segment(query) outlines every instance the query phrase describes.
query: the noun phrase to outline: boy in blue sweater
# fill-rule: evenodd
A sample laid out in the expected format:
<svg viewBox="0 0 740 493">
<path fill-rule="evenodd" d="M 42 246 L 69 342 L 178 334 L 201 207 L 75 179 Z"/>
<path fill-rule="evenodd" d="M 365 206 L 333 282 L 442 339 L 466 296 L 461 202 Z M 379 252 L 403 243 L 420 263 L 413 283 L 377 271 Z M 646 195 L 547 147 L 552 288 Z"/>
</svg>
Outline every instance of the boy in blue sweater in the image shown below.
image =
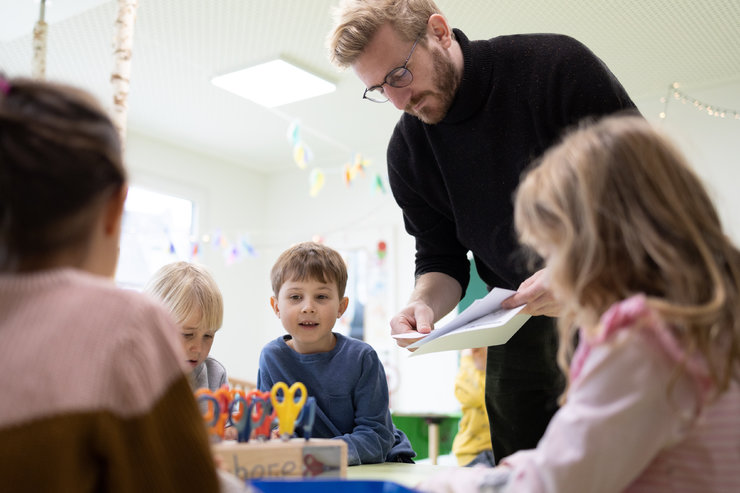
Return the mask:
<svg viewBox="0 0 740 493">
<path fill-rule="evenodd" d="M 393 426 L 389 409 L 389 396 L 384 369 L 374 349 L 367 343 L 332 332 L 336 320 L 341 317 L 348 305 L 348 298 L 344 296 L 347 279 L 346 265 L 337 251 L 318 243 L 304 242 L 290 248 L 281 254 L 270 272 L 274 295 L 270 298 L 271 306 L 288 333 L 265 345 L 260 356 L 257 386 L 260 390 L 267 391 L 279 380 L 291 385 L 298 380 L 306 385 L 308 394 L 316 399 L 316 417 L 311 436 L 318 438 L 340 438 L 348 444 L 348 465 L 388 462 L 411 462 L 415 454 L 405 434 Z"/>
</svg>

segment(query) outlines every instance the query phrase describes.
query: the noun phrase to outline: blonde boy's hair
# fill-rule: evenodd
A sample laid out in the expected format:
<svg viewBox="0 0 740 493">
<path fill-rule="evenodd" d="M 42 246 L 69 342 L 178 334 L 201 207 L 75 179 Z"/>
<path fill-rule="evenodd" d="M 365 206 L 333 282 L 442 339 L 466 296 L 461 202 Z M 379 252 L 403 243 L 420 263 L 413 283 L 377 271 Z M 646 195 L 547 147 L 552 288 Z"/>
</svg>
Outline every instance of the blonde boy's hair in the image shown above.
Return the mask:
<svg viewBox="0 0 740 493">
<path fill-rule="evenodd" d="M 196 309 L 202 314 L 199 326 L 211 330 L 217 330 L 221 327 L 223 320 L 223 300 L 221 292 L 210 272 L 202 266 L 184 261 L 179 261 L 161 267 L 154 275 L 144 290 L 152 294 L 161 300 L 170 310 L 178 324 L 182 325 Z"/>
<path fill-rule="evenodd" d="M 740 348 L 740 253 L 724 233 L 715 207 L 700 180 L 674 145 L 642 118 L 614 116 L 569 134 L 562 143 L 546 152 L 540 164 L 524 178 L 516 194 L 515 223 L 521 240 L 546 257 L 552 290 L 566 303 L 564 316 L 559 319 L 561 334 L 560 362 L 563 366 L 571 351 L 575 326 L 594 327 L 599 318 L 613 303 L 639 293 L 645 293 L 648 302 L 670 325 L 676 337 L 690 353 L 699 353 L 709 363 L 712 379 L 721 393 L 738 376 Z"/>
<path fill-rule="evenodd" d="M 386 24 L 391 24 L 404 41 L 413 41 L 425 32 L 430 15 L 442 13 L 432 0 L 342 0 L 333 11 L 334 26 L 327 38 L 330 61 L 338 67 L 345 68 L 353 64 L 361 54 L 380 27 Z M 419 38 L 419 44 L 426 45 L 425 37 Z"/>
<path fill-rule="evenodd" d="M 277 297 L 282 286 L 285 282 L 293 280 L 297 281 L 314 280 L 325 283 L 336 283 L 340 299 L 344 297 L 348 275 L 345 261 L 337 251 L 324 245 L 313 242 L 302 242 L 291 247 L 283 252 L 278 258 L 271 271 L 271 281 L 274 294 Z"/>
</svg>

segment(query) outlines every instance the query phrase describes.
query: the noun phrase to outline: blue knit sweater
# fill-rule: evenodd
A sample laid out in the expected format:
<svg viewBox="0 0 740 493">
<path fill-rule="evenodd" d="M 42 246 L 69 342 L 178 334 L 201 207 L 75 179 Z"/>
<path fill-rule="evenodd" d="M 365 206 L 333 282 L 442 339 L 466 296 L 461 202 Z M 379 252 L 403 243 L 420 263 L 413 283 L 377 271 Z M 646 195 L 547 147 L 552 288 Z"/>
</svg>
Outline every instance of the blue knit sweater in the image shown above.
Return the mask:
<svg viewBox="0 0 740 493">
<path fill-rule="evenodd" d="M 415 455 L 406 436 L 394 427 L 390 416 L 388 391 L 385 372 L 374 349 L 367 343 L 335 333 L 336 345 L 331 351 L 312 354 L 300 354 L 286 344 L 287 334 L 272 341 L 265 346 L 260 355 L 257 385 L 260 390 L 269 390 L 279 380 L 291 385 L 298 380 L 306 385 L 308 394 L 317 400 L 316 418 L 311 435 L 318 438 L 340 438 L 348 444 L 348 464 L 352 465 L 409 459 Z"/>
</svg>

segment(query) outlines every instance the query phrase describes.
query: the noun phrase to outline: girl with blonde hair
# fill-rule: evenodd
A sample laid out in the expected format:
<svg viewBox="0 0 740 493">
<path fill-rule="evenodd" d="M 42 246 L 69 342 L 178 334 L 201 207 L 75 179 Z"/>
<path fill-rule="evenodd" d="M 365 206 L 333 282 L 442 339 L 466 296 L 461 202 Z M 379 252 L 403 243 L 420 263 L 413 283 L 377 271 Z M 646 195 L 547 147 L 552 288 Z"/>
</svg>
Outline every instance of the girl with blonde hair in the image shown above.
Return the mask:
<svg viewBox="0 0 740 493">
<path fill-rule="evenodd" d="M 500 467 L 455 475 L 454 492 L 476 485 L 491 485 L 491 491 L 524 492 L 740 492 L 740 253 L 723 231 L 719 217 L 703 184 L 671 142 L 639 117 L 611 117 L 573 132 L 543 156 L 542 162 L 525 177 L 516 194 L 515 221 L 520 240 L 531 247 L 545 263 L 550 286 L 564 310 L 559 322 L 561 363 L 566 365 L 569 385 L 563 397 L 564 404 L 554 416 L 536 449 L 518 452 L 504 459 Z M 432 491 L 448 491 L 445 479 L 435 478 L 425 488 Z"/>
</svg>

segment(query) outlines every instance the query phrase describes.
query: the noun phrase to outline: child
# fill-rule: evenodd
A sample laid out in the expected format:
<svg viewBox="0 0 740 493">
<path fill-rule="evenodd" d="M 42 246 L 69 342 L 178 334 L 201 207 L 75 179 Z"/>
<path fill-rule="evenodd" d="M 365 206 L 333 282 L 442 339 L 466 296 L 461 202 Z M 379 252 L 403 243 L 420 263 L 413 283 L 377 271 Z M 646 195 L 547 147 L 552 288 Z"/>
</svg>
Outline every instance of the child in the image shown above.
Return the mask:
<svg viewBox="0 0 740 493">
<path fill-rule="evenodd" d="M 160 299 L 168 307 L 180 329 L 188 366 L 192 368 L 191 385 L 194 390 L 205 387 L 213 391 L 228 383 L 226 371 L 223 365 L 209 355 L 216 333 L 222 325 L 223 317 L 223 302 L 222 295 L 214 279 L 205 267 L 187 262 L 181 261 L 165 265 L 158 270 L 148 284 L 145 291 Z"/>
<path fill-rule="evenodd" d="M 487 347 L 463 350 L 461 354 L 460 367 L 456 376 L 454 392 L 462 407 L 462 417 L 460 421 L 459 429 L 452 443 L 452 451 L 455 455 L 460 466 L 473 466 L 479 464 L 491 466 L 495 465 L 492 447 L 488 417 L 486 411 L 484 394 Z"/>
<path fill-rule="evenodd" d="M 118 134 L 109 118 L 89 94 L 71 87 L 16 78 L 9 80 L 0 75 L 0 337 L 0 373 L 4 374 L 0 403 L 0 482 L 4 491 L 218 491 L 219 485 L 206 431 L 184 372 L 184 361 L 173 323 L 164 309 L 139 293 L 117 289 L 112 281 L 117 261 L 122 212 L 127 188 Z"/>
<path fill-rule="evenodd" d="M 570 356 L 566 399 L 536 449 L 517 453 L 503 460 L 503 467 L 455 475 L 456 489 L 477 484 L 502 482 L 501 471 L 511 471 L 504 491 L 695 492 L 740 492 L 740 309 L 740 253 L 722 231 L 719 217 L 702 184 L 670 142 L 641 118 L 608 118 L 568 136 L 563 143 L 546 153 L 540 166 L 527 175 L 517 192 L 515 222 L 522 242 L 533 247 L 546 263 L 550 286 L 561 304 L 561 361 Z M 436 478 L 423 488 L 450 491 Z M 576 327 L 580 327 L 578 348 L 571 352 Z"/>
<path fill-rule="evenodd" d="M 406 436 L 394 427 L 389 410 L 389 397 L 384 369 L 372 347 L 361 341 L 331 331 L 336 321 L 348 307 L 348 298 L 344 296 L 347 279 L 346 265 L 338 252 L 321 244 L 306 242 L 295 245 L 281 254 L 270 272 L 274 295 L 270 299 L 271 306 L 288 333 L 267 344 L 261 352 L 257 385 L 260 390 L 270 390 L 276 382 L 282 381 L 290 385 L 297 381 L 305 383 L 308 394 L 317 400 L 316 418 L 311 435 L 318 438 L 342 438 L 348 445 L 348 465 L 355 465 L 388 461 L 409 462 L 415 455 Z"/>
</svg>

